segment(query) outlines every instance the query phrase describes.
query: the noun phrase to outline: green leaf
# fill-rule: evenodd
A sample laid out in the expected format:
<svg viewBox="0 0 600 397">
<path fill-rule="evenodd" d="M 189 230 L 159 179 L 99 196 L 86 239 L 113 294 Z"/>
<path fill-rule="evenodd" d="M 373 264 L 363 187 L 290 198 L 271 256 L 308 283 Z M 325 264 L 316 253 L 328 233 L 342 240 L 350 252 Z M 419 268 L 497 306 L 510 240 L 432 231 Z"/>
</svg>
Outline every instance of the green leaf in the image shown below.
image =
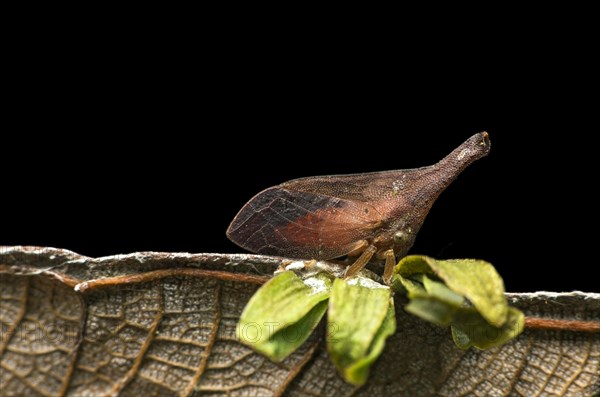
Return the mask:
<svg viewBox="0 0 600 397">
<path fill-rule="evenodd" d="M 346 370 L 346 375 L 347 379 L 353 380 L 352 384 L 360 385 L 364 384 L 367 380 L 369 373 L 370 366 L 374 363 L 382 352 L 387 338 L 395 333 L 396 327 L 395 311 L 392 297 L 390 299 L 390 303 L 387 314 L 381 326 L 377 332 L 369 349 L 367 354 L 364 358 L 357 360 L 354 364 L 347 367 Z"/>
<path fill-rule="evenodd" d="M 437 260 L 424 256 L 409 256 L 402 259 L 396 267 L 395 272 L 396 276 L 407 278 L 419 273 L 433 275 L 439 278 L 453 291 L 468 299 L 488 322 L 498 327 L 502 326 L 506 320 L 508 307 L 504 294 L 504 283 L 492 265 L 484 261 L 467 259 L 453 260 Z"/>
<path fill-rule="evenodd" d="M 356 277 L 347 281 L 340 279 L 335 279 L 329 303 L 328 322 L 329 336 L 327 342 L 329 354 L 332 360 L 345 380 L 355 385 L 363 385 L 366 381 L 370 365 L 376 360 L 383 348 L 386 338 L 395 331 L 395 322 L 393 306 L 390 306 L 391 292 L 389 288 L 366 278 Z"/>
<path fill-rule="evenodd" d="M 464 305 L 465 299 L 460 295 L 454 292 L 444 284 L 440 282 L 432 280 L 426 276 L 422 276 L 423 284 L 425 289 L 429 296 L 430 296 L 446 303 L 451 306 L 458 308 Z"/>
<path fill-rule="evenodd" d="M 286 271 L 274 277 L 262 286 L 249 301 L 242 314 L 236 331 L 238 340 L 275 361 L 280 361 L 284 359 L 299 347 L 310 335 L 326 311 L 331 288 L 331 279 L 325 275 L 321 274 L 302 280 L 294 272 Z"/>
<path fill-rule="evenodd" d="M 392 285 L 395 290 L 399 290 L 398 286 L 406 291 L 410 297 L 416 296 L 427 295 L 427 293 L 424 287 L 422 280 L 418 281 L 420 276 L 421 278 L 422 274 L 418 274 L 410 278 L 399 276 L 393 278 Z"/>
<path fill-rule="evenodd" d="M 418 255 L 410 255 L 401 259 L 394 269 L 394 274 L 400 275 L 404 277 L 408 277 L 415 274 L 429 274 L 433 275 L 435 274 L 430 266 L 430 261 L 435 261 L 435 259 L 426 256 Z"/>
<path fill-rule="evenodd" d="M 422 298 L 417 298 L 411 299 L 409 303 L 405 307 L 406 311 L 419 317 L 425 320 L 442 326 L 446 326 L 450 325 L 457 310 L 456 307 L 449 305 L 445 302 L 431 297 L 426 297 Z"/>
<path fill-rule="evenodd" d="M 510 307 L 508 311 L 507 319 L 503 326 L 499 327 L 495 327 L 487 322 L 476 310 L 464 310 L 459 313 L 455 321 L 452 325 L 452 336 L 455 343 L 459 348 L 466 349 L 473 346 L 479 349 L 487 349 L 493 347 L 499 346 L 516 337 L 523 331 L 525 318 L 523 313 L 517 309 Z"/>
<path fill-rule="evenodd" d="M 403 284 L 408 285 L 413 283 L 421 287 L 410 287 L 409 291 L 410 302 L 405 306 L 405 310 L 412 314 L 439 325 L 444 326 L 450 325 L 458 309 L 463 305 L 464 301 L 463 297 L 455 293 L 442 283 L 435 281 L 424 275 L 420 274 L 411 277 L 411 279 L 401 277 Z"/>
</svg>

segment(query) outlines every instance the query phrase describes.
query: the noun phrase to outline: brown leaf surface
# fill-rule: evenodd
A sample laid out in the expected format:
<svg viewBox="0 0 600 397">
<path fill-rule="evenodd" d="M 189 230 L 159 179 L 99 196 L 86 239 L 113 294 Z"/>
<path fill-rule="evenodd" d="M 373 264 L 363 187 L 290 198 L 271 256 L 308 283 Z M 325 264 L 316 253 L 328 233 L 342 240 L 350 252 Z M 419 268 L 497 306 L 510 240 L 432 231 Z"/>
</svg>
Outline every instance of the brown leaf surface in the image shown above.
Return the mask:
<svg viewBox="0 0 600 397">
<path fill-rule="evenodd" d="M 77 396 L 132 395 L 148 397 L 156 395 L 263 396 L 337 396 L 341 395 L 456 396 L 596 396 L 600 394 L 600 334 L 530 330 L 503 347 L 483 352 L 475 350 L 462 351 L 455 347 L 447 329 L 435 327 L 399 310 L 397 317 L 398 331 L 387 342 L 385 351 L 372 369 L 369 382 L 359 389 L 345 383 L 336 373 L 323 344 L 323 329 L 308 340 L 301 349 L 281 363 L 273 363 L 235 341 L 235 328 L 239 315 L 252 294 L 283 259 L 253 255 L 140 253 L 93 259 L 67 251 L 47 248 L 0 247 L 0 396 Z M 530 315 L 561 319 L 600 320 L 600 294 L 565 293 L 509 294 L 510 302 Z"/>
</svg>

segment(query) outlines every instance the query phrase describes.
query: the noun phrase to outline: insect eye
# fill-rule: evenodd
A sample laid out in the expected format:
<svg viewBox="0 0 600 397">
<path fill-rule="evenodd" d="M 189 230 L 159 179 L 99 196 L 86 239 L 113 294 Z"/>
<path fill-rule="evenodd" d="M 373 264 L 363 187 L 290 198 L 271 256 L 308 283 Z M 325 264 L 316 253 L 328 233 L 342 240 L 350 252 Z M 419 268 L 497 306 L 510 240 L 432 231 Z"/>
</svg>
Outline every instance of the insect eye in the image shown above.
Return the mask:
<svg viewBox="0 0 600 397">
<path fill-rule="evenodd" d="M 394 234 L 394 241 L 397 245 L 398 244 L 404 241 L 406 236 L 404 232 L 400 231 Z"/>
</svg>

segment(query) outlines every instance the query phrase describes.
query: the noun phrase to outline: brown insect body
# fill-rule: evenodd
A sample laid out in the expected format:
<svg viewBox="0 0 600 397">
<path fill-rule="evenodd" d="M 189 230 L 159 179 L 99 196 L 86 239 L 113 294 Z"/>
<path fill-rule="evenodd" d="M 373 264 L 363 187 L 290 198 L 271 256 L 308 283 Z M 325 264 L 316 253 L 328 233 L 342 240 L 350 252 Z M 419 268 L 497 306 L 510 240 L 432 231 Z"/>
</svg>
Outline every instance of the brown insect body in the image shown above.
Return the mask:
<svg viewBox="0 0 600 397">
<path fill-rule="evenodd" d="M 416 235 L 432 205 L 442 191 L 469 165 L 489 152 L 490 144 L 487 132 L 482 132 L 471 137 L 437 164 L 424 168 L 358 174 L 311 177 L 292 180 L 258 193 L 238 213 L 227 230 L 228 237 L 243 248 L 255 253 L 309 259 L 331 259 L 347 255 L 358 255 L 369 249 L 370 253 L 366 261 L 375 253 L 378 258 L 384 258 L 386 253 L 393 252 L 398 257 L 404 256 L 413 245 Z"/>
</svg>

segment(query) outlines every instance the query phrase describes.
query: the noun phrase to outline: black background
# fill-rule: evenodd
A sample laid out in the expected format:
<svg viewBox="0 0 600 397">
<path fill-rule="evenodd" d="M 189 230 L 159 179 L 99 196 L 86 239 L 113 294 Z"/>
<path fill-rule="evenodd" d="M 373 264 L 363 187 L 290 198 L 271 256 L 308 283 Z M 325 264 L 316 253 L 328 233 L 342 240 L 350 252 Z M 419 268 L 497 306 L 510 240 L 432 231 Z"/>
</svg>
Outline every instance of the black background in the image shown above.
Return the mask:
<svg viewBox="0 0 600 397">
<path fill-rule="evenodd" d="M 480 58 L 458 65 L 409 64 L 401 73 L 398 66 L 377 58 L 363 68 L 320 56 L 265 60 L 260 56 L 208 57 L 205 63 L 186 53 L 164 54 L 159 59 L 146 54 L 143 61 L 125 51 L 106 59 L 92 54 L 65 69 L 44 61 L 42 66 L 22 65 L 8 106 L 0 162 L 2 168 L 0 244 L 53 246 L 69 249 L 91 257 L 139 251 L 242 252 L 224 236 L 228 224 L 242 205 L 260 190 L 296 177 L 419 167 L 436 162 L 474 133 L 488 130 L 492 144 L 491 154 L 473 165 L 437 200 L 411 252 L 442 258 L 474 257 L 491 261 L 503 275 L 508 291 L 575 290 L 600 291 L 594 271 L 598 268 L 596 242 L 597 199 L 595 194 L 597 149 L 593 137 L 598 131 L 596 106 L 580 93 L 590 91 L 589 73 L 578 66 L 570 70 L 541 70 L 544 61 L 520 64 L 508 75 L 506 69 L 490 70 Z"/>
</svg>

